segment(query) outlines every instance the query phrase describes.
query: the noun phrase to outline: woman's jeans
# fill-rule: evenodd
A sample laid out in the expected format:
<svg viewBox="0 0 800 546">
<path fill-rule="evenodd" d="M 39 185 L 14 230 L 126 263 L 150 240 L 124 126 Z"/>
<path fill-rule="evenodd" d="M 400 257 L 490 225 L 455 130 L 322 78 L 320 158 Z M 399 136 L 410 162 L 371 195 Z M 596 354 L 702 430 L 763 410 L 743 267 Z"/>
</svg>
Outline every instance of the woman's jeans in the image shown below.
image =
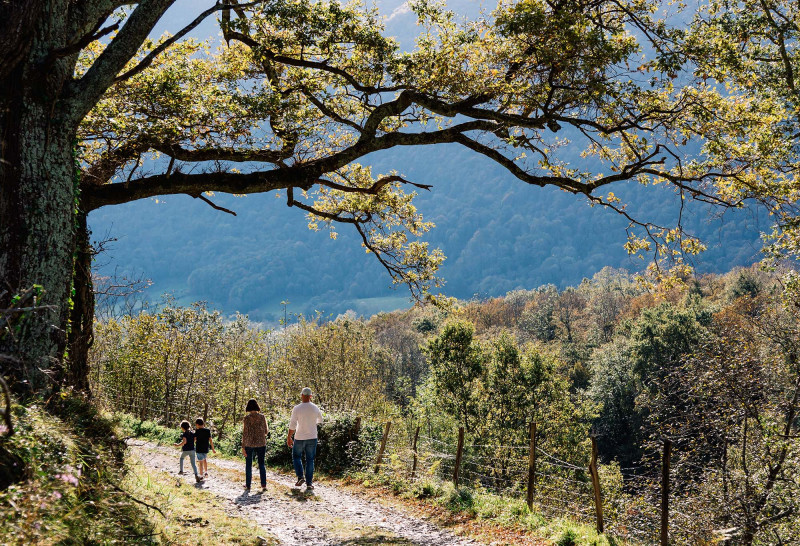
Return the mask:
<svg viewBox="0 0 800 546">
<path fill-rule="evenodd" d="M 318 439 L 314 439 L 300 440 L 294 440 L 292 452 L 294 468 L 298 479 L 304 478 L 307 485 L 312 486 L 314 467 L 314 462 Z M 305 454 L 305 477 L 304 470 L 302 458 Z"/>
<path fill-rule="evenodd" d="M 190 451 L 181 451 L 180 462 L 180 472 L 183 472 L 184 459 L 187 455 L 190 459 L 191 465 L 196 476 L 198 472 L 195 460 L 196 460 L 196 453 L 195 449 Z"/>
<path fill-rule="evenodd" d="M 261 485 L 262 488 L 267 486 L 266 485 L 265 451 L 266 449 L 265 445 L 260 447 L 245 447 L 246 457 L 246 487 L 249 489 L 251 485 L 252 475 L 252 466 L 254 455 L 257 456 L 258 462 Z"/>
</svg>

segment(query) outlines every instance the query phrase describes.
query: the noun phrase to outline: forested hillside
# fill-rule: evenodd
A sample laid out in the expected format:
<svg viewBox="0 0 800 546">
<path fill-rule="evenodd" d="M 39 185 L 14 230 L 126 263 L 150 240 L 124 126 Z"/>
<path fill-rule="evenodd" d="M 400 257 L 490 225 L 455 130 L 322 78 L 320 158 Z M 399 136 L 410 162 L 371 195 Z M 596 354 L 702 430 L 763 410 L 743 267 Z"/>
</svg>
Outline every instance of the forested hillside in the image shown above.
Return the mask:
<svg viewBox="0 0 800 546">
<path fill-rule="evenodd" d="M 391 287 L 391 280 L 373 256 L 366 254 L 353 230 L 340 225 L 336 241 L 325 232 L 309 232 L 304 214 L 273 195 L 256 195 L 238 198 L 217 195 L 218 203 L 237 212 L 236 217 L 212 209 L 201 201 L 184 196 L 171 196 L 97 210 L 89 218 L 94 238 L 116 237 L 106 254 L 98 255 L 96 271 L 103 276 L 114 272 L 143 275 L 154 281 L 146 296 L 156 302 L 162 293 L 170 292 L 183 303 L 204 300 L 228 316 L 239 310 L 257 321 L 276 322 L 282 315 L 281 301 L 290 301 L 289 312 L 339 314 L 349 309 L 367 315 L 408 305 L 408 289 Z M 424 217 L 438 226 L 425 237 L 448 257 L 441 269 L 445 293 L 460 298 L 498 296 L 516 288 L 551 283 L 563 288 L 577 283 L 606 266 L 636 270 L 647 264 L 628 256 L 624 249 L 627 221 L 609 210 L 590 207 L 584 199 L 554 189 L 531 187 L 513 179 L 501 169 L 453 145 L 410 151 L 391 151 L 370 157 L 378 173 L 396 168 L 411 181 L 434 185 L 430 192 L 419 190 L 417 205 Z M 708 218 L 708 210 L 695 203 L 683 214 L 688 230 L 709 241 L 710 249 L 696 259 L 699 272 L 720 272 L 759 260 L 759 233 L 769 229 L 768 221 L 748 211 L 729 211 L 721 218 Z M 632 202 L 630 211 L 647 213 L 651 218 L 668 223 L 677 219 L 679 202 L 671 191 L 622 184 L 612 190 Z"/>
</svg>

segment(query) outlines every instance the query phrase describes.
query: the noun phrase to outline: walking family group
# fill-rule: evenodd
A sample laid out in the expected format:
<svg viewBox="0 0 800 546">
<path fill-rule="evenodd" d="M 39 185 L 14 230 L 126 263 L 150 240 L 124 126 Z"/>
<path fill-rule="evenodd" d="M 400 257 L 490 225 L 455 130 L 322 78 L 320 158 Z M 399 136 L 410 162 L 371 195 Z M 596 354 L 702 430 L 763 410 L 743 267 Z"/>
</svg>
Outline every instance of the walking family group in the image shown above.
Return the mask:
<svg viewBox="0 0 800 546">
<path fill-rule="evenodd" d="M 306 387 L 301 390 L 301 403 L 296 405 L 292 410 L 286 442 L 292 453 L 293 466 L 297 477 L 296 488 L 306 484 L 306 490 L 313 491 L 314 461 L 318 444 L 317 425 L 323 422 L 320 408 L 312 402 L 313 394 L 311 388 Z M 245 490 L 250 491 L 252 479 L 252 468 L 254 460 L 258 463 L 260 482 L 262 492 L 266 487 L 266 470 L 265 465 L 266 441 L 269 429 L 265 418 L 256 399 L 250 399 L 245 408 L 246 415 L 243 420 L 242 445 L 242 453 L 246 460 L 245 475 Z M 181 440 L 174 445 L 181 447 L 179 474 L 184 474 L 184 460 L 188 457 L 197 482 L 201 482 L 208 478 L 207 460 L 209 449 L 216 454 L 210 431 L 202 418 L 196 418 L 195 423 L 195 430 L 191 431 L 189 421 L 181 422 Z"/>
</svg>

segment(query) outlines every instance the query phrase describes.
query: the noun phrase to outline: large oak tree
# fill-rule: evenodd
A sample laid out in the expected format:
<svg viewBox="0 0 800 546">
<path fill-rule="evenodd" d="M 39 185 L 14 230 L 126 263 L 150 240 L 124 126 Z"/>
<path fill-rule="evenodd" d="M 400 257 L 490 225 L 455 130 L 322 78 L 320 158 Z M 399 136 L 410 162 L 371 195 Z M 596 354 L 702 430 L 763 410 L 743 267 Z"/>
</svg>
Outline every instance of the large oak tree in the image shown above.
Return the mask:
<svg viewBox="0 0 800 546">
<path fill-rule="evenodd" d="M 491 17 L 458 25 L 451 14 L 423 0 L 414 5 L 423 27 L 415 48 L 405 53 L 383 35 L 378 14 L 357 6 L 303 0 L 221 1 L 201 10 L 192 24 L 154 42 L 148 36 L 174 0 L 113 1 L 109 0 L 0 1 L 0 7 L 0 277 L 0 309 L 12 306 L 20 292 L 34 285 L 36 311 L 26 314 L 3 339 L 9 375 L 36 388 L 64 377 L 61 364 L 71 335 L 69 382 L 86 388 L 85 352 L 91 336 L 90 252 L 86 231 L 86 215 L 97 208 L 159 195 L 183 193 L 213 203 L 213 192 L 237 193 L 280 192 L 289 205 L 309 213 L 312 226 L 349 224 L 397 281 L 407 283 L 415 294 L 427 293 L 442 257 L 416 238 L 429 228 L 411 204 L 413 184 L 395 172 L 376 175 L 355 162 L 370 153 L 394 147 L 457 143 L 498 163 L 525 184 L 555 186 L 625 215 L 644 235 L 629 242 L 630 251 L 651 249 L 677 258 L 702 246 L 678 227 L 663 228 L 632 217 L 607 186 L 622 181 L 673 185 L 680 199 L 692 198 L 732 207 L 753 194 L 744 183 L 761 174 L 751 148 L 725 145 L 752 142 L 765 116 L 781 117 L 780 105 L 731 98 L 702 77 L 680 71 L 687 56 L 681 34 L 653 16 L 661 2 L 636 0 L 524 0 L 501 4 Z M 217 51 L 184 37 L 209 16 L 218 18 L 226 45 Z M 566 163 L 565 150 L 573 158 L 579 150 L 586 162 Z"/>
</svg>

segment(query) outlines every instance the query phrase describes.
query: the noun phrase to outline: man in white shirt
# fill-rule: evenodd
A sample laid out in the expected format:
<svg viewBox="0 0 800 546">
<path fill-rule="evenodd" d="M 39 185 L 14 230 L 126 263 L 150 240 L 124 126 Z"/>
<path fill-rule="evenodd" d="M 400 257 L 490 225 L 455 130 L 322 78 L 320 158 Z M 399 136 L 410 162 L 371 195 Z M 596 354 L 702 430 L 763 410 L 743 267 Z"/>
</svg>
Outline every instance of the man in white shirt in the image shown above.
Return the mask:
<svg viewBox="0 0 800 546">
<path fill-rule="evenodd" d="M 318 441 L 317 430 L 317 424 L 322 423 L 322 415 L 318 406 L 311 402 L 312 392 L 310 388 L 306 387 L 301 390 L 301 398 L 302 402 L 293 408 L 290 420 L 287 441 L 288 447 L 292 449 L 293 464 L 298 479 L 295 486 L 300 487 L 305 481 L 307 490 L 314 490 L 313 483 L 314 460 Z M 305 470 L 302 461 L 303 454 L 305 458 Z"/>
</svg>

